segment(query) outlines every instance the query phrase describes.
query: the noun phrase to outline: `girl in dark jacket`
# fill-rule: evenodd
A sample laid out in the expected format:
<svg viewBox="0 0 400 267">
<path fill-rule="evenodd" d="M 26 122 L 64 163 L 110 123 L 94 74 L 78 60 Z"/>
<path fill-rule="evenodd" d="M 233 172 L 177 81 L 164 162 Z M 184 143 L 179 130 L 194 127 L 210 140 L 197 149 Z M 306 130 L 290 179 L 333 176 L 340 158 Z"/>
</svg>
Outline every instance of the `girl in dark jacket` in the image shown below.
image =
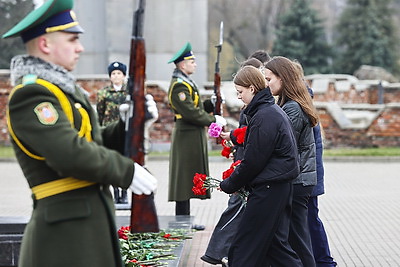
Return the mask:
<svg viewBox="0 0 400 267">
<path fill-rule="evenodd" d="M 229 249 L 234 238 L 241 219 L 244 212 L 245 204 L 239 194 L 232 194 L 229 199 L 228 206 L 221 215 L 220 219 L 214 229 L 205 253 L 201 258 L 202 260 L 211 264 L 222 264 L 221 260 L 225 257 L 227 257 Z M 223 140 L 231 141 L 234 146 L 233 161 L 242 160 L 244 151 L 243 144 L 237 140 L 233 129 L 229 132 L 222 132 L 220 136 Z M 255 58 L 250 58 L 241 64 L 241 68 L 245 66 L 253 66 L 261 70 L 264 68 L 264 64 L 259 60 Z M 247 119 L 243 112 L 245 108 L 245 105 L 239 115 L 239 128 L 247 127 Z M 269 60 L 269 55 L 261 52 L 260 53 Z M 260 54 L 257 51 L 256 55 Z"/>
<path fill-rule="evenodd" d="M 250 191 L 246 208 L 234 239 L 228 254 L 230 267 L 242 266 L 302 266 L 299 259 L 288 243 L 288 237 L 293 187 L 292 182 L 299 174 L 297 146 L 290 122 L 287 116 L 275 103 L 274 99 L 266 85 L 265 77 L 260 70 L 252 66 L 245 66 L 235 75 L 234 83 L 239 97 L 247 106 L 244 112 L 248 125 L 245 138 L 243 159 L 231 176 L 220 183 L 220 189 L 231 195 L 245 185 Z"/>
<path fill-rule="evenodd" d="M 274 96 L 279 96 L 278 103 L 287 114 L 291 120 L 297 143 L 300 162 L 300 168 L 301 172 L 293 182 L 293 203 L 289 237 L 290 244 L 299 256 L 304 266 L 309 267 L 315 266 L 307 218 L 308 214 L 307 204 L 314 187 L 317 182 L 316 167 L 315 144 L 313 132 L 313 128 L 318 122 L 318 116 L 310 95 L 303 80 L 303 76 L 299 72 L 297 68 L 292 61 L 284 57 L 273 57 L 272 60 L 265 64 L 265 76 L 271 91 Z"/>
</svg>

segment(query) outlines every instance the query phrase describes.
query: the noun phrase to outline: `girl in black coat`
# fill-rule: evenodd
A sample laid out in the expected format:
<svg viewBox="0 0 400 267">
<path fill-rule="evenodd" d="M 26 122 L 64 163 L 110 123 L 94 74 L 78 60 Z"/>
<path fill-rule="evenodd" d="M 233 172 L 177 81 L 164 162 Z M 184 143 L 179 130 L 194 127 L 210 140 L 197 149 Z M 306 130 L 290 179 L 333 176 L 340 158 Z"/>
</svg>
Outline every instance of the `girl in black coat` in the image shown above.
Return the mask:
<svg viewBox="0 0 400 267">
<path fill-rule="evenodd" d="M 292 182 L 299 174 L 297 147 L 291 124 L 287 116 L 275 103 L 270 91 L 266 86 L 266 79 L 259 69 L 251 66 L 245 66 L 235 76 L 234 83 L 239 97 L 247 106 L 244 111 L 248 124 L 244 145 L 244 154 L 241 164 L 237 167 L 230 177 L 220 183 L 221 190 L 229 194 L 233 193 L 245 186 L 250 190 L 247 205 L 236 235 L 228 254 L 230 267 L 241 266 L 302 266 L 299 259 L 288 243 L 289 221 L 290 217 L 293 187 Z"/>
<path fill-rule="evenodd" d="M 296 137 L 300 162 L 300 173 L 294 181 L 292 210 L 289 239 L 290 244 L 300 258 L 304 266 L 311 267 L 316 266 L 313 254 L 307 217 L 308 213 L 307 204 L 314 187 L 317 183 L 315 142 L 313 132 L 313 128 L 318 122 L 318 116 L 309 93 L 304 82 L 303 77 L 294 63 L 290 60 L 284 57 L 279 56 L 273 58 L 265 64 L 265 76 L 272 93 L 275 96 L 279 96 L 278 103 L 289 117 Z"/>
</svg>

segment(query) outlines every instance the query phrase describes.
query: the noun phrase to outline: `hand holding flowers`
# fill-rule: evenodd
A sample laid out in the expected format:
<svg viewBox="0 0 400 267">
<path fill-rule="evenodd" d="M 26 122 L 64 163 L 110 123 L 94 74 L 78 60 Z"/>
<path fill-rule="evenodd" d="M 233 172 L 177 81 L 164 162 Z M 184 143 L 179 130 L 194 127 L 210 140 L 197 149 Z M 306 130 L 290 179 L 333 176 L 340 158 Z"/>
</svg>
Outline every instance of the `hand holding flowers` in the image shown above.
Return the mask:
<svg viewBox="0 0 400 267">
<path fill-rule="evenodd" d="M 205 195 L 207 190 L 211 191 L 216 188 L 218 189 L 220 184 L 221 180 L 202 174 L 196 173 L 193 179 L 193 185 L 192 190 L 195 195 Z M 232 173 L 233 173 L 235 168 L 239 165 L 241 161 L 239 160 L 233 163 L 232 163 L 229 169 L 223 172 L 222 177 L 223 180 L 229 178 Z M 239 194 L 243 201 L 245 203 L 248 195 L 248 192 L 242 188 L 238 191 L 235 193 Z"/>
</svg>

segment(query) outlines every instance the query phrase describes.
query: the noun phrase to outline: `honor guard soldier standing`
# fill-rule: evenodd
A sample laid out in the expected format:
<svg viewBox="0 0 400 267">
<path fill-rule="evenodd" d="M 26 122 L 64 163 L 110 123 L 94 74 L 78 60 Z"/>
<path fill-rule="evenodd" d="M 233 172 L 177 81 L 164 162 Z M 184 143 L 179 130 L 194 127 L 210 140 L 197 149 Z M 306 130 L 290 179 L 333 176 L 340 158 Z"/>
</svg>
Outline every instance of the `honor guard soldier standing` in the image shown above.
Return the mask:
<svg viewBox="0 0 400 267">
<path fill-rule="evenodd" d="M 20 36 L 25 44 L 28 55 L 15 56 L 11 62 L 11 81 L 15 87 L 10 94 L 7 112 L 8 125 L 16 157 L 32 191 L 33 203 L 33 212 L 24 232 L 18 266 L 22 267 L 41 266 L 81 267 L 94 266 L 107 267 L 122 266 L 122 262 L 114 216 L 114 205 L 109 185 L 130 188 L 137 194 L 149 194 L 155 190 L 157 182 L 144 168 L 118 153 L 123 149 L 124 124 L 121 120 L 100 129 L 95 111 L 89 102 L 85 91 L 77 85 L 71 73 L 84 49 L 79 40 L 79 34 L 83 32 L 72 10 L 73 0 L 49 0 L 31 12 L 15 26 L 1 37 L 5 38 Z"/>
<path fill-rule="evenodd" d="M 196 66 L 195 57 L 191 50 L 192 50 L 191 44 L 188 42 L 172 57 L 168 63 L 174 63 L 176 67 L 173 73 L 168 95 L 170 105 L 175 115 L 175 126 L 173 130 L 170 154 L 169 183 L 169 201 L 176 201 L 176 215 L 190 215 L 190 198 L 199 198 L 203 199 L 210 198 L 210 192 L 203 196 L 195 195 L 192 191 L 194 173 L 209 174 L 207 143 L 207 138 L 205 128 L 214 122 L 224 125 L 227 123 L 223 117 L 216 115 L 211 115 L 205 111 L 196 83 L 189 76 L 195 72 Z M 205 226 L 199 225 L 194 225 L 193 228 L 199 230 L 203 230 Z"/>
<path fill-rule="evenodd" d="M 113 62 L 107 67 L 108 72 L 111 82 L 111 84 L 98 91 L 97 98 L 97 103 L 96 107 L 100 125 L 105 126 L 115 121 L 118 121 L 120 113 L 119 110 L 120 105 L 126 101 L 126 97 L 128 93 L 125 80 L 126 78 L 126 72 L 127 68 L 126 65 L 120 62 Z M 119 189 L 118 187 L 114 187 L 114 199 L 115 203 L 119 203 L 124 204 L 128 203 L 127 196 L 127 189 Z"/>
<path fill-rule="evenodd" d="M 97 103 L 96 107 L 99 120 L 100 126 L 106 126 L 111 123 L 119 120 L 120 116 L 120 107 L 126 102 L 126 98 L 129 93 L 127 89 L 126 76 L 127 66 L 121 62 L 115 61 L 110 64 L 107 68 L 111 83 L 111 84 L 98 91 L 97 98 Z M 145 129 L 145 138 L 149 139 L 148 129 L 158 118 L 158 112 L 156 104 L 151 94 L 146 94 Z M 128 204 L 127 194 L 127 190 L 114 187 L 114 201 L 118 204 Z"/>
</svg>

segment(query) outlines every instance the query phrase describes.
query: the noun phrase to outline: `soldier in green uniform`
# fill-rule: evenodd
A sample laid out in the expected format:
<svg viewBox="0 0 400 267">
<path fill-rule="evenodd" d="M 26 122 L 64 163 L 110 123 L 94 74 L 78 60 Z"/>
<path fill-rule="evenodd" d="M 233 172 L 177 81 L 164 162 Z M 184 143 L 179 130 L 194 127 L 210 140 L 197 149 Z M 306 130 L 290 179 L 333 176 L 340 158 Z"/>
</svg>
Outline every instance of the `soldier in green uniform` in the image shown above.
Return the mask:
<svg viewBox="0 0 400 267">
<path fill-rule="evenodd" d="M 97 98 L 97 103 L 96 107 L 100 125 L 102 126 L 106 126 L 111 123 L 119 120 L 119 106 L 125 102 L 127 94 L 128 94 L 126 86 L 126 72 L 127 68 L 125 64 L 116 61 L 109 64 L 108 68 L 108 73 L 110 78 L 111 84 L 98 91 Z M 118 187 L 114 187 L 114 199 L 115 203 L 119 203 L 124 204 L 128 203 L 127 198 L 127 189 L 119 189 Z"/>
<path fill-rule="evenodd" d="M 20 36 L 25 44 L 28 55 L 15 56 L 11 62 L 11 82 L 15 87 L 10 94 L 7 110 L 7 121 L 16 157 L 32 191 L 33 211 L 30 220 L 25 229 L 21 247 L 18 267 L 45 266 L 85 267 L 89 266 L 106 267 L 122 266 L 114 215 L 114 205 L 109 185 L 132 189 L 137 194 L 149 194 L 155 190 L 157 182 L 144 168 L 119 153 L 123 147 L 124 123 L 120 120 L 101 129 L 95 111 L 89 103 L 86 92 L 75 83 L 75 79 L 71 73 L 84 49 L 79 40 L 79 34 L 83 32 L 72 10 L 73 0 L 50 0 L 31 12 L 15 26 L 2 36 L 4 38 Z"/>
<path fill-rule="evenodd" d="M 214 122 L 224 125 L 227 123 L 223 117 L 216 115 L 212 115 L 206 112 L 196 84 L 189 76 L 195 72 L 196 66 L 195 58 L 192 52 L 191 44 L 188 42 L 185 46 L 172 57 L 168 63 L 175 63 L 176 68 L 173 73 L 168 95 L 170 105 L 175 115 L 175 124 L 172 135 L 170 155 L 169 182 L 169 196 L 168 201 L 176 201 L 176 215 L 190 215 L 190 198 L 199 198 L 203 199 L 210 198 L 209 192 L 204 196 L 195 195 L 192 191 L 194 173 L 209 174 L 207 143 L 207 138 L 205 128 Z M 204 228 L 201 226 L 193 226 L 199 229 Z"/>
</svg>

